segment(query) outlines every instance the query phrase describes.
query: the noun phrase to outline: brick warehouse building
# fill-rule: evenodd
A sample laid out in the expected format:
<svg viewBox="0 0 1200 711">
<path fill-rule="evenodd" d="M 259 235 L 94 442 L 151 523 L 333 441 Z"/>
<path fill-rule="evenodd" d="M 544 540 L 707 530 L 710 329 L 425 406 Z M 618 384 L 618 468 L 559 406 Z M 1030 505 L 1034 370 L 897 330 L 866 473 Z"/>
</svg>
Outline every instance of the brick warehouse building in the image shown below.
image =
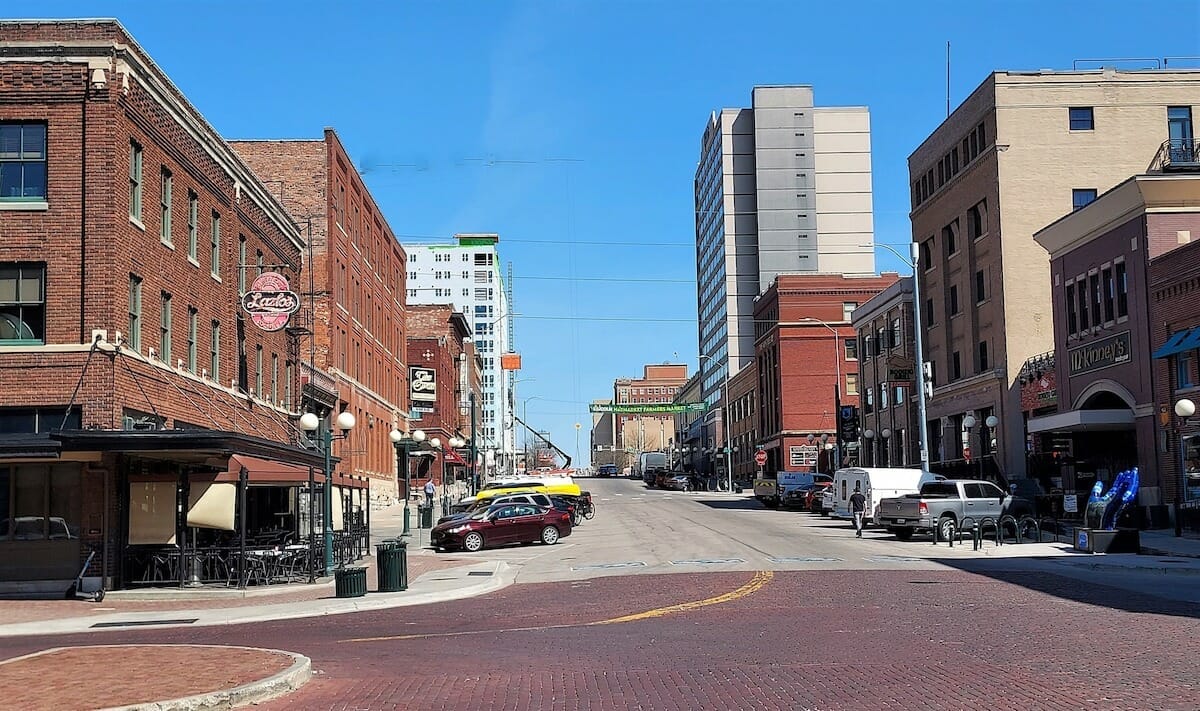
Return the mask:
<svg viewBox="0 0 1200 711">
<path fill-rule="evenodd" d="M 469 457 L 465 449 L 451 452 L 450 441 L 455 436 L 469 441 L 471 434 L 471 408 L 475 408 L 476 429 L 481 427 L 479 408 L 481 404 L 480 361 L 475 355 L 470 326 L 465 315 L 450 305 L 413 305 L 408 310 L 407 358 L 410 365 L 410 396 L 412 403 L 412 428 L 426 432 L 426 443 L 438 438 L 441 448 L 423 448 L 430 455 L 410 461 L 414 487 L 419 491 L 424 482 L 431 478 L 443 494 L 448 489 L 463 489 L 468 477 Z"/>
<path fill-rule="evenodd" d="M 320 140 L 231 141 L 233 148 L 266 183 L 303 228 L 311 244 L 312 274 L 305 277 L 303 288 L 307 292 L 311 275 L 315 317 L 312 340 L 302 339 L 300 355 L 315 364 L 315 372 L 303 369 L 303 382 L 324 383 L 359 421 L 344 461 L 345 469 L 369 480 L 371 505 L 379 508 L 397 501 L 399 475 L 394 448 L 387 435 L 394 429 L 408 431 L 408 399 L 405 330 L 406 255 L 334 130 L 326 127 Z"/>
<path fill-rule="evenodd" d="M 843 461 L 850 441 L 838 443 L 835 388 L 843 406 L 858 406 L 860 396 L 851 393 L 846 385 L 856 383 L 858 371 L 856 335 L 850 320 L 855 309 L 900 279 L 897 273 L 885 273 L 879 276 L 855 277 L 827 274 L 782 274 L 756 299 L 755 312 L 756 343 L 755 358 L 758 373 L 759 445 L 769 456 L 764 470 L 768 475 L 781 471 L 814 471 L 820 462 L 824 471 L 831 467 L 820 456 L 820 436 L 828 435 L 827 445 L 839 444 Z"/>
<path fill-rule="evenodd" d="M 0 22 L 0 153 L 5 175 L 0 204 L 0 560 L 0 585 L 63 590 L 92 548 L 99 554 L 87 573 L 116 588 L 142 581 L 226 580 L 245 564 L 226 555 L 202 559 L 197 550 L 225 550 L 233 537 L 268 535 L 280 543 L 304 530 L 310 503 L 300 492 L 325 462 L 311 450 L 300 447 L 301 435 L 291 422 L 298 396 L 297 341 L 292 330 L 262 330 L 240 307 L 239 282 L 251 268 L 239 256 L 239 241 L 294 285 L 300 280 L 302 237 L 280 203 L 115 20 Z M 339 474 L 330 523 L 347 528 L 346 508 L 361 502 L 360 483 Z"/>
</svg>

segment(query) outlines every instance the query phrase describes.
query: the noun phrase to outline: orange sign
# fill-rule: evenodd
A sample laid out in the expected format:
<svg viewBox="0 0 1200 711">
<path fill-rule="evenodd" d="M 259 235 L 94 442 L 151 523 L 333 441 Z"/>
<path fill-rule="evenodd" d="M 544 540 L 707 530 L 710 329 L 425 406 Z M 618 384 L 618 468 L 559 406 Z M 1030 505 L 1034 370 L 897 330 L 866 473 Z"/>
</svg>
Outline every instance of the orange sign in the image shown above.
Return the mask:
<svg viewBox="0 0 1200 711">
<path fill-rule="evenodd" d="M 521 356 L 517 353 L 511 352 L 502 354 L 501 355 L 501 368 L 504 370 L 521 370 Z"/>
</svg>

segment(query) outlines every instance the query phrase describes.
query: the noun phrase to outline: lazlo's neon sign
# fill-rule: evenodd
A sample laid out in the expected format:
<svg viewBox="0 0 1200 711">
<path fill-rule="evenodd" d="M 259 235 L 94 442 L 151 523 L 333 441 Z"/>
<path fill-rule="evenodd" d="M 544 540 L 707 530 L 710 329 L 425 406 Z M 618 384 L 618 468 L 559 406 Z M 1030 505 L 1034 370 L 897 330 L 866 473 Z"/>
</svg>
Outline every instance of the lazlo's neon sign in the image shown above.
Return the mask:
<svg viewBox="0 0 1200 711">
<path fill-rule="evenodd" d="M 286 278 L 276 272 L 264 272 L 255 278 L 249 289 L 242 297 L 242 308 L 249 314 L 252 321 L 262 330 L 270 332 L 280 330 L 286 327 L 291 315 L 300 309 L 300 299 L 298 294 L 292 291 Z"/>
</svg>

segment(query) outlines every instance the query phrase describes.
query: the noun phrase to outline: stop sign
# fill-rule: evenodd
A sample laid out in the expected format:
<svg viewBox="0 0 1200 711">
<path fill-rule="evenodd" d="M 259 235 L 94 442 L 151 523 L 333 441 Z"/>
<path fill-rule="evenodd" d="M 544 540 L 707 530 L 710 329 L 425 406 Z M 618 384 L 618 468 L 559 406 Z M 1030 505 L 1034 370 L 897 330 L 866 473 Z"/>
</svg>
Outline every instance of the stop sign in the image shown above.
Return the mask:
<svg viewBox="0 0 1200 711">
<path fill-rule="evenodd" d="M 767 454 L 764 450 L 758 449 L 755 454 L 755 461 L 758 466 L 764 466 L 767 462 Z"/>
</svg>

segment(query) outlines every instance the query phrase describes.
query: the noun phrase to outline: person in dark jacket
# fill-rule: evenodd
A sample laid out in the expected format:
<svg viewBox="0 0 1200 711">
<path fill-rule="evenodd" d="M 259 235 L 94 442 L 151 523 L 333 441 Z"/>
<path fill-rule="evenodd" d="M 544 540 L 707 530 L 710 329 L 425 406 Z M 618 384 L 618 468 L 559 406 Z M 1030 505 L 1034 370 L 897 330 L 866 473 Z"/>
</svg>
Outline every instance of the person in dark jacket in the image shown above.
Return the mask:
<svg viewBox="0 0 1200 711">
<path fill-rule="evenodd" d="M 856 484 L 854 491 L 849 500 L 850 507 L 856 532 L 856 537 L 862 538 L 863 522 L 866 501 L 864 496 L 861 492 L 860 485 Z"/>
</svg>

